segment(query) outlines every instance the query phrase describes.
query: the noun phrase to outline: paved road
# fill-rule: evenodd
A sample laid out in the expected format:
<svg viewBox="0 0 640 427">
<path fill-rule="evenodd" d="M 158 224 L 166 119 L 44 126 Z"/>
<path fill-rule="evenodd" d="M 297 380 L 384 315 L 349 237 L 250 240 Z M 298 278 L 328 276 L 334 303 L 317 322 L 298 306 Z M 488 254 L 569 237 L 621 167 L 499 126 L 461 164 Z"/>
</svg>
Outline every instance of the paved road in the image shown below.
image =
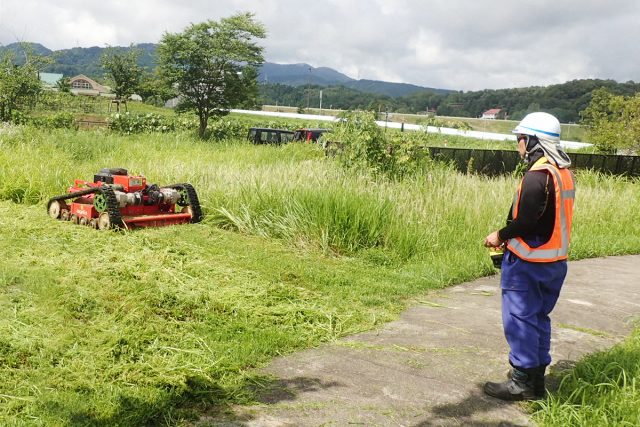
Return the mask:
<svg viewBox="0 0 640 427">
<path fill-rule="evenodd" d="M 399 320 L 385 325 L 381 330 L 350 336 L 328 345 L 277 359 L 265 370 L 278 378 L 277 385 L 263 395 L 261 405 L 235 408 L 235 417 L 213 421 L 213 425 L 266 427 L 287 426 L 363 425 L 370 426 L 442 426 L 469 425 L 496 426 L 529 425 L 530 421 L 519 405 L 500 402 L 482 394 L 481 385 L 487 380 L 503 380 L 507 370 L 507 346 L 501 330 L 499 276 L 492 276 L 426 295 L 422 303 L 405 311 Z M 553 371 L 564 370 L 586 353 L 608 348 L 628 335 L 640 314 L 640 255 L 572 261 L 563 291 L 552 317 L 554 332 L 552 339 Z"/>
</svg>

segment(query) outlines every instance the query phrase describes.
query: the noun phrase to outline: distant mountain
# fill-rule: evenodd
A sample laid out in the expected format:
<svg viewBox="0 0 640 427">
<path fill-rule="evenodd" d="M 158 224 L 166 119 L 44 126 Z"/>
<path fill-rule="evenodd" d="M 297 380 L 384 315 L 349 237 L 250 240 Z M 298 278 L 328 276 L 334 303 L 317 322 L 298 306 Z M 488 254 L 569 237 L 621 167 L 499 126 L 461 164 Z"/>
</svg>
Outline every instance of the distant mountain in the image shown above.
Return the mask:
<svg viewBox="0 0 640 427">
<path fill-rule="evenodd" d="M 411 84 L 379 81 L 371 80 L 358 80 L 347 83 L 345 86 L 364 92 L 385 95 L 393 97 L 399 97 L 409 95 L 418 92 L 432 92 L 442 94 L 446 94 L 454 92 L 452 90 L 423 87 Z"/>
<path fill-rule="evenodd" d="M 325 86 L 348 83 L 355 80 L 330 68 L 325 67 L 315 68 L 306 63 L 292 64 L 279 64 L 266 62 L 261 68 L 258 79 L 259 83 L 279 84 L 283 84 L 291 86 L 316 85 Z"/>
<path fill-rule="evenodd" d="M 314 67 L 306 63 L 290 64 L 280 64 L 265 62 L 260 70 L 258 79 L 260 83 L 279 84 L 297 87 L 306 85 L 329 86 L 343 86 L 363 92 L 394 97 L 398 97 L 424 91 L 446 94 L 453 91 L 418 86 L 409 84 L 369 80 L 356 80 L 328 67 Z M 101 56 L 105 48 L 95 46 L 86 48 L 78 47 L 53 51 L 38 43 L 27 43 L 35 54 L 55 57 L 55 63 L 42 71 L 64 74 L 68 77 L 83 74 L 98 80 L 102 78 L 104 73 L 99 62 Z M 134 45 L 142 51 L 139 62 L 146 70 L 152 71 L 157 66 L 155 52 L 158 45 L 150 43 Z M 22 43 L 14 43 L 0 48 L 0 52 L 7 49 L 15 51 L 19 60 L 24 56 Z"/>
<path fill-rule="evenodd" d="M 425 87 L 410 84 L 368 80 L 357 80 L 349 77 L 330 68 L 324 67 L 316 68 L 304 63 L 298 64 L 285 64 L 265 63 L 260 71 L 259 82 L 273 84 L 277 83 L 296 87 L 307 85 L 332 86 L 343 86 L 364 92 L 395 97 L 403 96 L 418 92 L 432 92 L 446 94 L 454 92 L 450 90 Z"/>
<path fill-rule="evenodd" d="M 62 74 L 69 77 L 82 74 L 95 79 L 103 78 L 104 72 L 100 64 L 100 58 L 103 52 L 107 48 L 95 47 L 84 48 L 78 47 L 53 51 L 37 43 L 25 43 L 36 55 L 52 56 L 56 62 L 46 68 L 42 71 Z M 156 66 L 155 53 L 156 45 L 149 43 L 135 45 L 136 48 L 140 49 L 141 53 L 139 60 L 139 64 L 146 69 L 152 71 Z M 13 43 L 5 46 L 0 46 L 0 53 L 5 50 L 11 50 L 15 52 L 19 63 L 24 56 L 23 43 Z"/>
<path fill-rule="evenodd" d="M 326 86 L 343 86 L 363 92 L 389 96 L 394 98 L 418 92 L 433 92 L 443 94 L 452 93 L 450 90 L 430 88 L 403 83 L 395 83 L 373 80 L 356 80 L 329 67 L 313 67 L 308 64 L 276 64 L 266 61 L 260 70 L 258 78 L 259 83 L 281 84 L 295 87 L 307 85 Z M 63 74 L 70 77 L 81 74 L 100 80 L 104 74 L 100 63 L 100 58 L 105 48 L 96 46 L 90 47 L 78 47 L 53 51 L 38 43 L 26 43 L 35 54 L 55 57 L 55 63 L 48 67 L 44 71 Z M 150 71 L 156 68 L 156 51 L 157 45 L 152 43 L 142 43 L 134 46 L 142 51 L 139 60 L 141 66 Z M 13 43 L 6 46 L 0 46 L 0 52 L 7 49 L 13 50 L 18 58 L 24 57 L 22 43 Z"/>
<path fill-rule="evenodd" d="M 7 50 L 12 51 L 15 53 L 18 61 L 23 60 L 24 56 L 24 51 L 22 43 L 14 43 L 4 46 L 0 46 L 0 53 Z M 28 47 L 34 54 L 44 56 L 48 56 L 54 52 L 39 43 L 25 43 Z"/>
</svg>

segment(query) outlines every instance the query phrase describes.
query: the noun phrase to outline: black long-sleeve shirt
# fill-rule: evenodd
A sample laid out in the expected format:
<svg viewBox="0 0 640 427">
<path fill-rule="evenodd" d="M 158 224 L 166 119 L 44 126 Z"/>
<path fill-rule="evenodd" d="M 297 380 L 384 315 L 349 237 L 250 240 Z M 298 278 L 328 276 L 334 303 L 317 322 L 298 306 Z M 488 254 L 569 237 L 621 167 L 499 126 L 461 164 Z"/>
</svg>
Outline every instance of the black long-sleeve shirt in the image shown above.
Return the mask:
<svg viewBox="0 0 640 427">
<path fill-rule="evenodd" d="M 555 222 L 555 188 L 553 180 L 547 171 L 541 170 L 528 170 L 523 177 L 517 218 L 513 220 L 512 213 L 513 206 L 509 211 L 506 226 L 498 231 L 499 238 L 503 241 L 519 236 L 525 240 L 537 242 L 541 244 L 548 241 L 551 237 Z M 541 155 L 530 162 L 530 167 L 541 157 Z"/>
</svg>

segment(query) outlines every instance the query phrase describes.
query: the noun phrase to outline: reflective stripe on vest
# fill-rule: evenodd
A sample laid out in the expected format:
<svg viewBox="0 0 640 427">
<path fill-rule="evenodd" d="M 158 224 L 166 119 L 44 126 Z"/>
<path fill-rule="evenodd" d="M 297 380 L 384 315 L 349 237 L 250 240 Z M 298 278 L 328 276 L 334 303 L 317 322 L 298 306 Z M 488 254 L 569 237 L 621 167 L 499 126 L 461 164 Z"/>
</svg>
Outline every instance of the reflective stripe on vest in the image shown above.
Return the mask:
<svg viewBox="0 0 640 427">
<path fill-rule="evenodd" d="M 520 258 L 532 262 L 550 262 L 567 259 L 568 250 L 571 231 L 573 208 L 575 193 L 573 178 L 570 171 L 566 169 L 560 169 L 550 164 L 543 156 L 529 171 L 542 170 L 548 171 L 554 182 L 555 194 L 555 216 L 553 232 L 549 240 L 539 247 L 532 248 L 520 237 L 509 239 L 506 247 Z M 522 182 L 521 180 L 515 195 L 512 212 L 512 218 L 517 218 Z"/>
</svg>

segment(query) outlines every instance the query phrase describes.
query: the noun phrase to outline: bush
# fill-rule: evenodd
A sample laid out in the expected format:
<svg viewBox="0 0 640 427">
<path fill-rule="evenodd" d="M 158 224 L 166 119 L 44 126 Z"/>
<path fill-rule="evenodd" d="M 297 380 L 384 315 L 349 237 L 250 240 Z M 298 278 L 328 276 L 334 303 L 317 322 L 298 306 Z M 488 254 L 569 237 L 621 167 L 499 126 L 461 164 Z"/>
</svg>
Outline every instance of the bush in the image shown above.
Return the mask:
<svg viewBox="0 0 640 427">
<path fill-rule="evenodd" d="M 37 116 L 31 116 L 19 111 L 12 111 L 11 123 L 18 125 L 31 125 L 38 128 L 53 129 L 77 129 L 78 127 L 73 114 L 68 112 L 62 112 L 51 115 Z"/>
<path fill-rule="evenodd" d="M 403 176 L 432 166 L 432 162 L 427 145 L 430 141 L 430 137 L 427 133 L 412 132 L 407 133 L 393 133 L 391 137 L 391 143 L 393 159 L 392 172 L 394 176 Z"/>
<path fill-rule="evenodd" d="M 116 113 L 109 118 L 108 123 L 109 129 L 116 132 L 124 134 L 155 133 L 153 132 L 164 133 L 179 130 L 190 130 L 197 129 L 198 123 L 194 117 L 180 115 L 176 117 L 168 117 L 153 113 L 139 114 L 132 114 L 127 112 L 123 114 Z M 248 130 L 248 126 L 237 121 L 223 118 L 210 122 L 207 131 L 208 138 L 219 140 L 245 137 Z"/>
<path fill-rule="evenodd" d="M 323 143 L 327 150 L 327 154 L 336 156 L 344 166 L 370 170 L 376 174 L 383 174 L 387 176 L 397 178 L 426 168 L 430 168 L 432 164 L 427 147 L 430 137 L 425 133 L 403 133 L 391 132 L 387 133 L 374 122 L 375 114 L 370 112 L 362 113 L 349 113 L 335 126 L 333 131 Z"/>
<path fill-rule="evenodd" d="M 44 91 L 39 95 L 36 105 L 36 110 L 45 112 L 56 111 L 76 113 L 104 113 L 107 109 L 105 99 L 100 97 L 81 96 L 63 92 L 51 91 Z"/>
<path fill-rule="evenodd" d="M 78 125 L 73 114 L 68 112 L 62 112 L 47 116 L 41 116 L 32 118 L 28 121 L 36 127 L 50 129 L 77 129 Z"/>
<path fill-rule="evenodd" d="M 152 95 L 154 96 L 147 97 L 144 101 L 145 104 L 151 105 L 157 107 L 163 107 L 165 103 L 162 97 L 158 95 Z"/>
<path fill-rule="evenodd" d="M 222 118 L 211 122 L 210 121 L 207 131 L 208 138 L 216 140 L 223 140 L 237 138 L 242 138 L 246 137 L 249 127 L 248 125 L 240 123 L 238 121 Z M 194 123 L 194 129 L 195 127 L 195 121 Z"/>
<path fill-rule="evenodd" d="M 433 117 L 428 117 L 428 118 L 420 120 L 420 124 L 426 128 L 430 126 L 441 128 L 449 128 L 463 130 L 473 130 L 470 124 L 464 121 L 452 120 L 444 120 L 439 118 Z"/>
<path fill-rule="evenodd" d="M 10 122 L 16 125 L 24 125 L 29 123 L 29 118 L 26 114 L 21 111 L 17 110 L 12 110 L 11 115 Z"/>
<path fill-rule="evenodd" d="M 154 132 L 170 132 L 176 130 L 176 121 L 170 118 L 164 117 L 158 114 L 151 113 L 143 114 L 131 114 L 127 112 L 123 114 L 117 113 L 111 116 L 108 120 L 108 126 L 110 130 L 125 134 L 132 134 Z"/>
<path fill-rule="evenodd" d="M 346 168 L 371 169 L 374 173 L 384 173 L 389 171 L 392 167 L 393 160 L 389 143 L 382 130 L 375 122 L 375 114 L 371 112 L 349 112 L 342 115 L 340 121 L 334 126 L 331 138 L 340 142 L 341 148 L 337 154 L 338 159 Z"/>
</svg>

